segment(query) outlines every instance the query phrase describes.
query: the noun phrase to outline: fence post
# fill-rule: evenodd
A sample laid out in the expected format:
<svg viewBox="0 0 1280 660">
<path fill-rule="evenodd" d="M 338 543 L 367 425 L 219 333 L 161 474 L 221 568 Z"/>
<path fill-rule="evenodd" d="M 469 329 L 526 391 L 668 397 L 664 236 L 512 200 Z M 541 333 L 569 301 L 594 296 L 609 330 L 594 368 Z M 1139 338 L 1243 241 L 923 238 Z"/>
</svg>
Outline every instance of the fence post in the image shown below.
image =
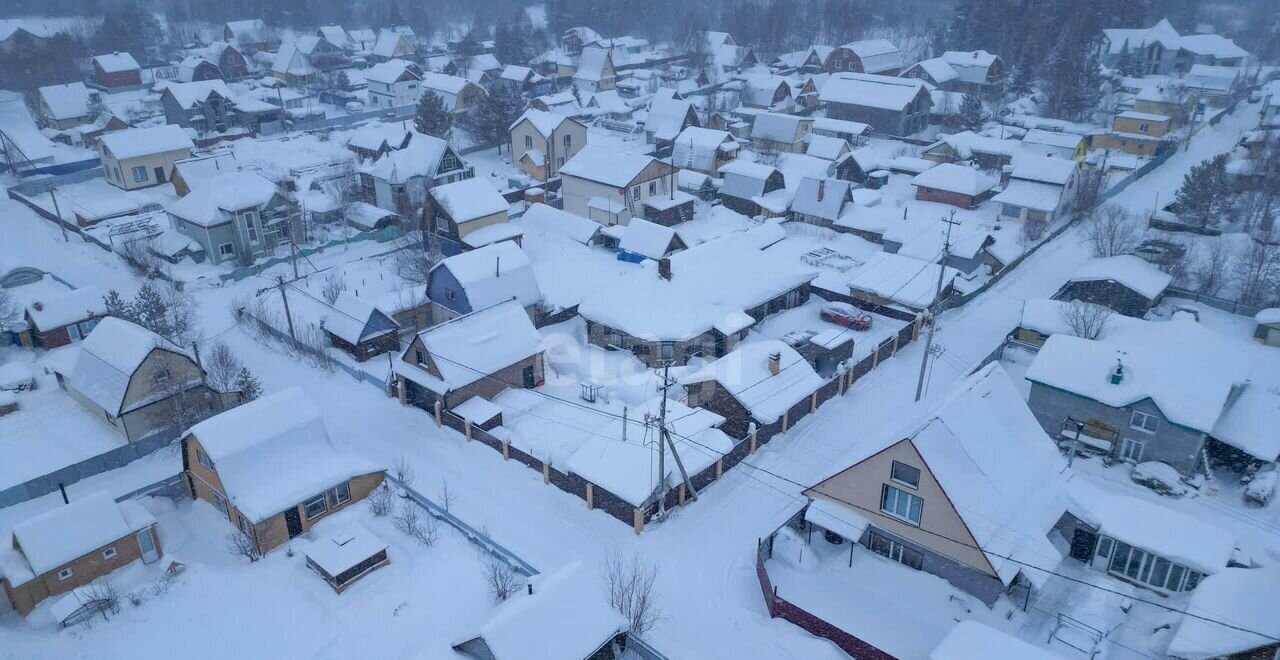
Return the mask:
<svg viewBox="0 0 1280 660">
<path fill-rule="evenodd" d="M 815 412 L 817 407 L 818 401 L 817 403 L 818 391 L 816 390 L 811 394 L 810 401 L 810 413 Z"/>
<path fill-rule="evenodd" d="M 680 483 L 678 487 L 678 504 L 682 506 L 685 502 L 685 493 L 686 487 L 684 483 Z"/>
<path fill-rule="evenodd" d="M 891 357 L 895 356 L 898 349 L 899 343 L 900 335 L 896 334 L 893 337 L 893 347 L 891 353 Z"/>
<path fill-rule="evenodd" d="M 587 482 L 585 491 L 587 508 L 590 510 L 594 509 L 594 490 L 592 482 Z"/>
<path fill-rule="evenodd" d="M 749 453 L 752 454 L 756 453 L 757 447 L 757 431 L 752 431 L 749 437 Z"/>
<path fill-rule="evenodd" d="M 872 360 L 872 364 L 871 368 L 874 370 L 878 365 L 879 355 L 879 344 L 873 349 Z"/>
<path fill-rule="evenodd" d="M 715 479 L 718 480 L 722 477 L 723 471 L 723 458 L 721 458 L 716 461 L 715 466 L 716 470 L 715 475 Z"/>
<path fill-rule="evenodd" d="M 785 433 L 788 429 L 789 425 L 789 409 L 784 414 L 782 420 L 781 432 Z"/>
<path fill-rule="evenodd" d="M 846 385 L 846 377 L 848 372 L 847 370 L 838 374 L 837 380 L 838 384 L 838 395 L 842 395 L 845 393 Z"/>
<path fill-rule="evenodd" d="M 464 420 L 464 432 L 467 443 L 472 441 L 472 424 L 470 420 Z"/>
<path fill-rule="evenodd" d="M 918 315 L 913 324 L 913 331 L 912 340 L 914 341 L 919 339 L 920 330 L 922 325 L 923 317 Z"/>
<path fill-rule="evenodd" d="M 442 426 L 442 407 L 440 401 L 437 400 L 434 404 L 434 413 L 435 421 L 438 427 Z"/>
<path fill-rule="evenodd" d="M 509 441 L 503 440 L 501 443 L 502 453 L 504 461 L 509 460 Z"/>
<path fill-rule="evenodd" d="M 542 470 L 544 480 L 544 484 L 550 484 L 550 472 L 549 465 L 544 460 Z"/>
<path fill-rule="evenodd" d="M 397 394 L 400 405 L 405 406 L 407 403 L 407 394 L 405 384 L 405 380 L 402 378 L 396 378 L 397 388 Z"/>
<path fill-rule="evenodd" d="M 634 532 L 638 535 L 643 532 L 645 526 L 644 513 L 641 508 L 633 508 L 633 526 Z"/>
</svg>

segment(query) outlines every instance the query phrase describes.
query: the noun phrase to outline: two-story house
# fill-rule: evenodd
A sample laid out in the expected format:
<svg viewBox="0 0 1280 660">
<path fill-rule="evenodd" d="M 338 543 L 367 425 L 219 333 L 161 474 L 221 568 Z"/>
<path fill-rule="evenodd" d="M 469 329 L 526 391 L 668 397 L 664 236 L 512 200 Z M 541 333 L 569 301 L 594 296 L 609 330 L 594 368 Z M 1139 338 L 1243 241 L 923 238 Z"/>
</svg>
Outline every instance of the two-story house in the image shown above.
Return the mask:
<svg viewBox="0 0 1280 660">
<path fill-rule="evenodd" d="M 426 289 L 427 297 L 431 302 L 431 323 L 438 324 L 511 299 L 516 300 L 532 320 L 536 320 L 539 306 L 543 298 L 528 257 L 519 245 L 511 241 L 503 241 L 442 259 L 429 272 Z"/>
<path fill-rule="evenodd" d="M 736 159 L 740 146 L 727 131 L 690 126 L 684 129 L 673 141 L 672 162 L 683 170 L 693 170 L 718 178 L 720 167 L 729 163 Z"/>
<path fill-rule="evenodd" d="M 820 91 L 819 100 L 828 105 L 828 116 L 837 119 L 860 122 L 871 126 L 874 131 L 897 136 L 905 136 L 924 130 L 933 101 L 928 89 L 922 80 L 892 76 L 846 73 L 833 76 Z"/>
<path fill-rule="evenodd" d="M 161 103 L 164 109 L 167 123 L 193 129 L 202 134 L 226 131 L 236 123 L 235 102 L 229 89 L 222 79 L 212 79 L 190 82 L 172 83 L 167 86 L 161 96 Z"/>
<path fill-rule="evenodd" d="M 454 255 L 466 250 L 505 240 L 519 239 L 520 233 L 518 227 L 508 224 L 509 204 L 486 179 L 471 178 L 432 187 L 428 190 L 429 202 L 425 218 L 440 244 L 441 250 L 445 255 Z"/>
<path fill-rule="evenodd" d="M 1053 223 L 1073 210 L 1079 182 L 1079 165 L 1077 161 L 1051 156 L 1021 155 L 1015 161 L 1010 177 L 1003 190 L 991 200 L 1000 206 L 1000 219 Z"/>
<path fill-rule="evenodd" d="M 888 76 L 897 76 L 904 66 L 902 53 L 896 45 L 885 39 L 873 39 L 852 42 L 835 48 L 828 54 L 824 63 L 824 70 L 828 73 L 854 73 L 877 74 Z"/>
<path fill-rule="evenodd" d="M 250 263 L 257 258 L 272 253 L 276 247 L 292 238 L 300 238 L 302 227 L 290 227 L 291 205 L 272 181 L 253 171 L 231 171 L 215 175 L 193 188 L 190 193 L 170 205 L 167 209 L 172 226 L 180 233 L 196 241 L 213 264 L 228 262 Z"/>
<path fill-rule="evenodd" d="M 96 146 L 107 182 L 125 190 L 132 190 L 166 183 L 175 162 L 190 157 L 194 144 L 182 127 L 175 125 L 165 125 L 157 127 L 128 129 L 103 135 L 98 141 Z"/>
<path fill-rule="evenodd" d="M 565 163 L 561 171 L 564 210 L 594 220 L 604 225 L 626 224 L 634 216 L 644 216 L 644 204 L 651 198 L 670 197 L 677 168 L 650 156 L 618 153 L 611 148 L 587 146 Z"/>
<path fill-rule="evenodd" d="M 517 164 L 524 173 L 537 180 L 542 181 L 558 176 L 561 167 L 586 145 L 588 137 L 587 127 L 575 119 L 563 115 L 530 108 L 525 111 L 509 128 L 509 143 L 512 162 Z"/>
<path fill-rule="evenodd" d="M 435 137 L 415 132 L 403 148 L 391 150 L 374 161 L 359 166 L 362 200 L 383 209 L 394 212 L 405 218 L 411 217 L 425 207 L 428 199 L 427 191 L 433 187 L 474 177 L 474 171 L 448 142 Z"/>
<path fill-rule="evenodd" d="M 371 109 L 387 109 L 408 107 L 417 103 L 421 95 L 422 72 L 419 66 L 409 61 L 398 59 L 392 59 L 372 66 L 365 71 L 367 106 Z"/>
</svg>

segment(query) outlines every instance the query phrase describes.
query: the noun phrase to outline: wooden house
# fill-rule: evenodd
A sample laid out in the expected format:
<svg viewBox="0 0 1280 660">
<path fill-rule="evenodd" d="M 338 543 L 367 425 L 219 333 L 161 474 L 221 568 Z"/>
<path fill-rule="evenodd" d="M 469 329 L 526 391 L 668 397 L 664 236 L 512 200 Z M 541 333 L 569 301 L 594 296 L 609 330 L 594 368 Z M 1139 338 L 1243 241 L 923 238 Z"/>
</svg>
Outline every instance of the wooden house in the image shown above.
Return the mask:
<svg viewBox="0 0 1280 660">
<path fill-rule="evenodd" d="M 588 138 L 587 127 L 576 119 L 563 115 L 531 108 L 525 111 L 509 128 L 509 144 L 512 161 L 526 174 L 540 182 L 558 176 L 561 167 L 586 145 Z"/>
<path fill-rule="evenodd" d="M 824 64 L 824 70 L 828 73 L 854 73 L 877 74 L 888 76 L 897 76 L 904 66 L 901 50 L 891 42 L 881 39 L 874 39 L 851 42 L 835 48 L 829 53 Z"/>
<path fill-rule="evenodd" d="M 90 286 L 71 290 L 57 296 L 47 297 L 30 302 L 24 310 L 24 317 L 35 345 L 47 349 L 51 349 L 80 341 L 87 336 L 107 313 L 102 290 L 97 287 Z"/>
<path fill-rule="evenodd" d="M 192 497 L 210 504 L 262 554 L 305 533 L 323 518 L 363 500 L 383 482 L 383 471 L 359 455 L 332 442 L 318 407 L 296 386 L 252 401 L 195 424 L 182 438 L 183 477 Z M 295 463 L 286 457 L 306 457 Z"/>
<path fill-rule="evenodd" d="M 262 19 L 245 19 L 225 22 L 223 29 L 223 40 L 235 44 L 240 48 L 260 51 L 267 50 L 278 40 L 273 40 L 270 30 Z"/>
<path fill-rule="evenodd" d="M 806 152 L 806 137 L 811 133 L 814 122 L 812 118 L 780 113 L 760 113 L 756 117 L 752 127 L 751 138 L 752 149 L 759 152 L 802 153 Z"/>
<path fill-rule="evenodd" d="M 439 323 L 489 307 L 505 300 L 514 299 L 526 310 L 531 319 L 535 318 L 542 296 L 528 257 L 520 247 L 511 241 L 503 241 L 443 259 L 430 270 L 426 288 L 427 296 L 432 302 L 432 323 Z"/>
<path fill-rule="evenodd" d="M 950 163 L 945 163 L 931 168 L 921 173 L 912 179 L 912 184 L 916 189 L 916 200 L 941 203 L 968 209 L 976 208 L 993 195 L 993 189 L 1000 183 L 997 178 L 987 175 L 971 167 Z"/>
<path fill-rule="evenodd" d="M 428 190 L 429 203 L 425 213 L 431 229 L 440 242 L 443 253 L 447 255 L 457 254 L 471 247 L 476 247 L 506 239 L 518 238 L 519 230 L 508 222 L 509 202 L 487 181 L 475 177 L 432 187 Z"/>
<path fill-rule="evenodd" d="M 563 210 L 597 221 L 604 226 L 626 224 L 631 217 L 644 215 L 644 203 L 654 198 L 670 197 L 677 168 L 652 156 L 633 154 L 620 154 L 616 150 L 603 147 L 589 146 L 580 151 L 561 168 Z"/>
<path fill-rule="evenodd" d="M 162 551 L 154 517 L 135 501 L 117 503 L 106 491 L 99 491 L 18 522 L 12 528 L 10 547 L 0 549 L 0 598 L 5 598 L 21 615 L 27 615 L 42 601 L 86 585 L 134 562 L 152 563 L 160 559 Z"/>
<path fill-rule="evenodd" d="M 1075 300 L 1102 305 L 1126 316 L 1141 318 L 1160 301 L 1173 278 L 1155 266 L 1133 255 L 1120 255 L 1113 257 L 1092 259 L 1084 263 L 1052 298 L 1067 301 Z"/>
<path fill-rule="evenodd" d="M 833 76 L 819 93 L 819 100 L 828 105 L 828 117 L 835 119 L 859 122 L 871 126 L 874 131 L 897 136 L 906 136 L 921 131 L 926 127 L 933 101 L 926 86 L 921 80 L 891 76 L 847 73 Z"/>
<path fill-rule="evenodd" d="M 190 157 L 195 144 L 180 126 L 164 125 L 155 127 L 129 129 L 103 135 L 98 141 L 96 146 L 107 182 L 125 190 L 132 190 L 166 183 L 175 162 Z"/>
<path fill-rule="evenodd" d="M 740 160 L 736 160 L 720 168 L 720 173 L 725 182 L 720 191 L 720 199 L 726 207 L 750 217 L 761 215 L 768 217 L 779 217 L 786 214 L 787 204 L 784 178 L 782 172 L 774 167 Z"/>
<path fill-rule="evenodd" d="M 116 52 L 109 54 L 99 55 L 92 58 L 95 82 L 102 87 L 109 89 L 125 87 L 135 87 L 141 85 L 141 68 L 131 54 L 127 53 Z"/>
<path fill-rule="evenodd" d="M 389 312 L 385 312 L 373 304 L 344 291 L 332 305 L 332 313 L 326 314 L 321 326 L 332 345 L 349 354 L 361 363 L 384 353 L 396 351 L 400 348 L 398 337 L 401 328 Z"/>
</svg>

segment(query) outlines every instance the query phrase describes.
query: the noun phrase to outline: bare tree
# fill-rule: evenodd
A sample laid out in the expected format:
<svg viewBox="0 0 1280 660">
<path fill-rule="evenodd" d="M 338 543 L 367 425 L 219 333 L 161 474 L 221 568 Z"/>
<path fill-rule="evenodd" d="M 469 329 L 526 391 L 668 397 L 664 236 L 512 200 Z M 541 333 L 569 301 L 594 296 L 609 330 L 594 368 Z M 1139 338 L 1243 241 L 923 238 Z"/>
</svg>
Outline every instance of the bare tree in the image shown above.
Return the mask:
<svg viewBox="0 0 1280 660">
<path fill-rule="evenodd" d="M 331 305 L 335 303 L 341 294 L 347 290 L 347 284 L 345 278 L 341 272 L 336 271 L 329 274 L 325 277 L 322 289 L 322 295 L 325 301 Z"/>
<path fill-rule="evenodd" d="M 1082 217 L 1089 218 L 1102 201 L 1106 183 L 1105 160 L 1103 166 L 1084 171 L 1079 174 L 1072 204 L 1074 211 Z"/>
<path fill-rule="evenodd" d="M 482 573 L 486 584 L 491 594 L 499 601 L 504 601 L 520 589 L 520 576 L 511 565 L 495 557 L 488 557 L 482 565 Z"/>
<path fill-rule="evenodd" d="M 247 559 L 251 562 L 255 562 L 262 558 L 262 554 L 255 540 L 247 534 L 242 531 L 237 529 L 227 535 L 227 548 L 230 553 Z"/>
<path fill-rule="evenodd" d="M 455 494 L 450 488 L 448 480 L 443 480 L 440 492 L 440 497 L 441 503 L 447 513 L 450 511 L 451 504 L 455 501 Z"/>
<path fill-rule="evenodd" d="M 132 240 L 124 241 L 117 247 L 117 251 L 136 274 L 141 277 L 154 278 L 159 276 L 166 262 L 150 249 L 154 243 L 154 238 L 139 238 Z"/>
<path fill-rule="evenodd" d="M 1276 292 L 1280 291 L 1280 248 L 1257 241 L 1250 241 L 1250 247 L 1239 259 L 1235 266 L 1236 279 L 1240 287 L 1240 301 L 1250 305 L 1265 306 L 1276 302 L 1280 295 Z"/>
<path fill-rule="evenodd" d="M 624 559 L 620 553 L 614 552 L 606 558 L 603 571 L 610 605 L 627 619 L 630 633 L 642 638 L 657 622 L 661 617 L 661 612 L 658 606 L 655 584 L 658 573 L 656 565 L 647 563 L 638 555 L 634 555 L 629 559 Z"/>
<path fill-rule="evenodd" d="M 207 374 L 207 383 L 219 393 L 223 394 L 232 391 L 237 375 L 242 365 L 240 361 L 225 343 L 219 342 L 209 352 L 204 364 Z"/>
<path fill-rule="evenodd" d="M 368 499 L 372 513 L 379 518 L 387 515 L 393 510 L 395 499 L 395 495 L 385 482 L 369 495 Z"/>
<path fill-rule="evenodd" d="M 438 538 L 439 530 L 439 520 L 426 513 L 414 501 L 406 499 L 402 501 L 400 509 L 394 519 L 393 523 L 397 529 L 426 546 L 432 546 Z"/>
<path fill-rule="evenodd" d="M 1061 306 L 1060 312 L 1063 321 L 1075 336 L 1091 340 L 1101 339 L 1109 329 L 1110 319 L 1114 312 L 1109 308 L 1102 305 L 1075 300 Z"/>
<path fill-rule="evenodd" d="M 1116 205 L 1105 205 L 1089 216 L 1085 226 L 1086 235 L 1096 257 L 1110 257 L 1129 253 L 1139 245 L 1140 233 L 1132 214 L 1124 208 Z"/>
<path fill-rule="evenodd" d="M 114 584 L 106 579 L 99 579 L 86 586 L 77 596 L 78 602 L 88 610 L 106 615 L 119 613 L 120 595 Z M 89 617 L 85 617 L 82 621 L 87 621 Z"/>
<path fill-rule="evenodd" d="M 193 338 L 197 327 L 197 317 L 195 300 L 181 289 L 179 284 L 166 280 L 161 280 L 159 285 L 156 289 L 165 307 L 169 332 L 165 338 L 181 346 L 188 346 Z"/>
<path fill-rule="evenodd" d="M 396 250 L 393 254 L 392 265 L 399 279 L 414 285 L 426 285 L 431 269 L 443 258 L 438 236 L 428 231 L 419 231 L 398 238 L 395 243 Z"/>
<path fill-rule="evenodd" d="M 393 475 L 404 487 L 412 487 L 416 477 L 415 472 L 405 456 L 401 455 L 393 464 L 391 470 Z"/>
<path fill-rule="evenodd" d="M 1028 219 L 1023 222 L 1019 237 L 1019 241 L 1024 249 L 1028 248 L 1036 244 L 1043 236 L 1047 227 L 1047 221 L 1040 219 Z"/>
</svg>

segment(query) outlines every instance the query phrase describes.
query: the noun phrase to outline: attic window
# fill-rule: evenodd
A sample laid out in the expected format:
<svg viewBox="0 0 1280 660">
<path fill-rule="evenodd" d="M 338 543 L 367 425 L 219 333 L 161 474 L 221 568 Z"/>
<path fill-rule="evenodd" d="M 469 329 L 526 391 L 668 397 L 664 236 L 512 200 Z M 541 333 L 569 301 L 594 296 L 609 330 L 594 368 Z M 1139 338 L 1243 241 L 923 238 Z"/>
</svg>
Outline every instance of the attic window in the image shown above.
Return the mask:
<svg viewBox="0 0 1280 660">
<path fill-rule="evenodd" d="M 167 368 L 158 368 L 153 373 L 153 379 L 156 384 L 161 385 L 168 383 L 170 379 L 170 374 Z"/>
<path fill-rule="evenodd" d="M 110 547 L 103 551 L 102 555 L 103 559 L 107 559 L 108 560 L 116 557 L 118 553 L 116 547 Z"/>
<path fill-rule="evenodd" d="M 910 487 L 913 489 L 918 489 L 921 472 L 918 468 L 893 460 L 891 470 L 891 480 Z"/>
<path fill-rule="evenodd" d="M 59 580 L 66 580 L 72 577 L 74 573 L 71 568 L 66 568 L 59 571 L 58 576 Z"/>
<path fill-rule="evenodd" d="M 415 359 L 417 364 L 424 367 L 428 364 L 426 351 L 419 349 L 415 349 Z"/>
<path fill-rule="evenodd" d="M 196 449 L 198 463 L 206 469 L 212 471 L 215 469 L 209 456 L 201 449 Z"/>
</svg>

